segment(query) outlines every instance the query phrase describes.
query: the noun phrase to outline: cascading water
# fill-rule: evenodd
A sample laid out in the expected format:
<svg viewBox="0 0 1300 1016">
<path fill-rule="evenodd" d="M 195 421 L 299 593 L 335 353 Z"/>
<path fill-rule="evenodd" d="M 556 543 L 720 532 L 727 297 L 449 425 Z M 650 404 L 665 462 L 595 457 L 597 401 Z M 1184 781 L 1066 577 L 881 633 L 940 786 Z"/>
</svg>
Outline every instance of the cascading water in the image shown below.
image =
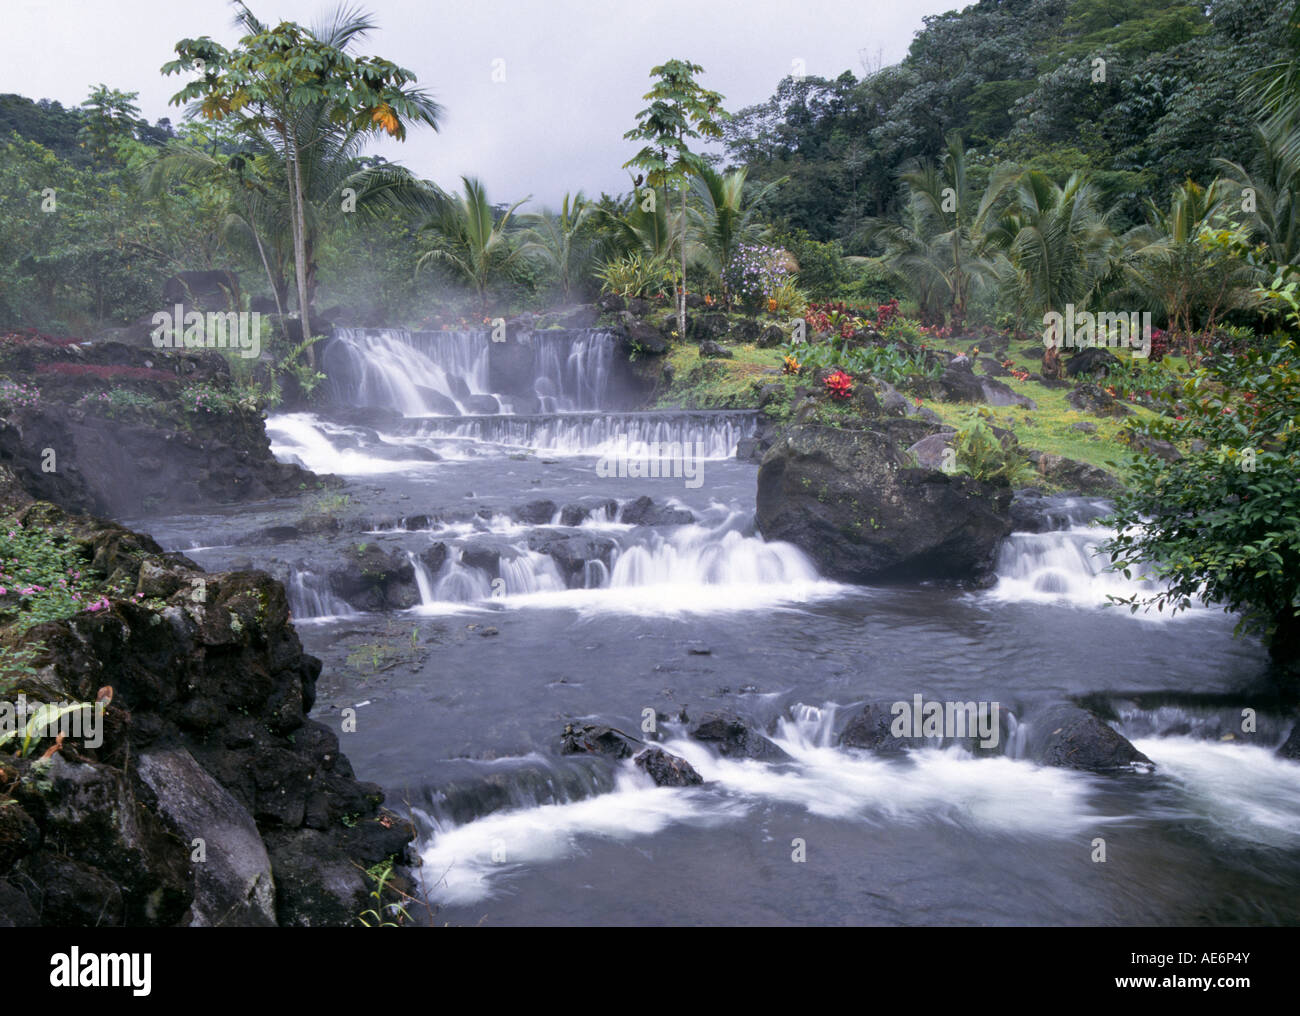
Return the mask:
<svg viewBox="0 0 1300 1016">
<path fill-rule="evenodd" d="M 434 415 L 459 415 L 469 412 L 472 396 L 488 396 L 489 337 L 487 332 L 410 332 L 403 329 L 342 329 L 337 330 L 322 352 L 322 365 L 328 379 L 328 392 L 336 403 L 347 406 L 392 408 L 408 416 Z"/>
<path fill-rule="evenodd" d="M 670 411 L 655 413 L 592 413 L 409 420 L 397 428 L 403 435 L 442 438 L 576 455 L 603 455 L 625 451 L 647 454 L 658 451 L 661 458 L 676 449 L 687 449 L 691 455 L 702 450 L 702 458 L 715 461 L 734 457 L 740 440 L 753 434 L 757 424 L 757 413 L 746 411 L 720 411 L 706 412 Z"/>
<path fill-rule="evenodd" d="M 1274 753 L 1291 728 L 1286 711 L 1242 696 L 1265 664 L 1257 646 L 1231 641 L 1231 619 L 1203 610 L 1198 625 L 1136 625 L 1127 611 L 1093 609 L 1150 586 L 1110 571 L 1094 550 L 1109 534 L 1091 523 L 1107 510 L 1102 502 L 1044 496 L 1000 550 L 996 586 L 976 594 L 931 587 L 863 589 L 827 582 L 798 549 L 753 533 L 754 466 L 733 456 L 759 423 L 754 412 L 625 412 L 616 396 L 620 366 L 612 340 L 592 330 L 536 332 L 493 347 L 490 334 L 375 331 L 338 332 L 327 360 L 336 414 L 279 416 L 267 423 L 277 455 L 347 477 L 351 505 L 337 511 L 333 529 L 312 514 L 299 542 L 373 543 L 406 579 L 387 612 L 303 627 L 304 643 L 328 661 L 328 679 L 367 701 L 367 741 L 352 750 L 376 783 L 407 790 L 429 893 L 452 922 L 543 923 L 618 921 L 1071 924 L 1300 921 L 1300 908 L 1281 888 L 1300 879 L 1300 767 Z M 862 701 L 909 701 L 920 692 L 929 700 L 1000 700 L 1006 721 L 997 751 L 980 754 L 959 743 L 886 754 L 840 745 L 840 735 Z M 1043 705 L 1118 689 L 1100 715 L 1153 761 L 1155 771 L 1111 777 L 1042 764 Z M 561 755 L 557 735 L 565 722 L 610 724 L 688 761 L 706 782 L 691 787 L 659 787 L 630 759 Z M 1145 890 L 1075 892 L 1076 873 L 1095 836 L 1122 837 L 1125 869 Z M 726 752 L 689 734 L 704 713 L 735 710 L 772 745 L 764 758 Z M 662 470 L 597 471 L 601 459 L 649 455 L 653 444 L 688 447 L 707 463 L 698 489 Z M 295 618 L 347 615 L 321 577 L 299 570 L 288 582 Z M 770 876 L 789 867 L 792 838 L 807 839 L 821 882 Z M 1220 693 L 1207 704 L 1137 694 L 1172 685 Z M 379 679 L 347 670 L 384 649 L 393 664 Z M 1241 736 L 1242 706 L 1259 706 L 1258 733 Z M 682 882 L 671 898 L 656 890 L 666 869 Z M 647 495 L 654 511 L 632 510 Z"/>
<path fill-rule="evenodd" d="M 286 589 L 291 611 L 296 621 L 355 616 L 357 612 L 345 601 L 333 593 L 326 577 L 305 569 L 294 569 L 291 573 Z"/>
<path fill-rule="evenodd" d="M 407 416 L 458 416 L 512 412 L 517 401 L 547 413 L 605 409 L 614 359 L 614 337 L 608 332 L 593 330 L 552 330 L 521 334 L 514 345 L 529 357 L 531 381 L 519 378 L 518 354 L 513 352 L 508 372 L 515 387 L 509 392 L 492 392 L 493 337 L 491 331 L 412 331 L 391 328 L 373 329 L 339 328 L 323 349 L 322 365 L 328 379 L 327 391 L 334 404 L 353 407 L 378 407 L 395 409 Z"/>
</svg>

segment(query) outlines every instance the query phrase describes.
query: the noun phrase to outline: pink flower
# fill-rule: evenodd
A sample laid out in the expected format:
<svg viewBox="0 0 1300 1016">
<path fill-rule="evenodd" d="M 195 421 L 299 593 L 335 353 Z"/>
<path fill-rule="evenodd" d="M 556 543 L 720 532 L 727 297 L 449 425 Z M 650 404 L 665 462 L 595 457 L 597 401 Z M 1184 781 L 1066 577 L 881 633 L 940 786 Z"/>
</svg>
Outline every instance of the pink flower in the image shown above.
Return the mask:
<svg viewBox="0 0 1300 1016">
<path fill-rule="evenodd" d="M 90 612 L 95 612 L 109 608 L 110 604 L 106 597 L 102 597 L 97 601 L 89 605 L 85 608 L 85 611 Z"/>
</svg>

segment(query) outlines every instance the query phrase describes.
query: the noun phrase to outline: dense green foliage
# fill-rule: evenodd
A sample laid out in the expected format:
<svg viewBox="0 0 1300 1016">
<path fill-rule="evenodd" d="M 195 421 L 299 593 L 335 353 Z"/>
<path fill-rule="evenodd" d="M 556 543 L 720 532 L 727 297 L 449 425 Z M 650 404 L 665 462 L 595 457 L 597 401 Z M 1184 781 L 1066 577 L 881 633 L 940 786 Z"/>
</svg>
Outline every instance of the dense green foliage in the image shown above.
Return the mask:
<svg viewBox="0 0 1300 1016">
<path fill-rule="evenodd" d="M 1138 462 L 1133 489 L 1119 500 L 1115 521 L 1120 533 L 1108 547 L 1122 570 L 1144 561 L 1164 586 L 1156 593 L 1129 601 L 1135 611 L 1139 606 L 1182 609 L 1200 600 L 1243 614 L 1242 627 L 1263 633 L 1279 656 L 1294 658 L 1300 646 L 1300 424 L 1300 365 L 1295 344 L 1288 342 L 1267 353 L 1256 350 L 1215 359 L 1188 375 L 1178 390 L 1167 395 L 1173 415 L 1152 416 L 1133 428 L 1143 436 L 1177 443 L 1189 452 L 1172 463 L 1150 455 Z"/>
</svg>

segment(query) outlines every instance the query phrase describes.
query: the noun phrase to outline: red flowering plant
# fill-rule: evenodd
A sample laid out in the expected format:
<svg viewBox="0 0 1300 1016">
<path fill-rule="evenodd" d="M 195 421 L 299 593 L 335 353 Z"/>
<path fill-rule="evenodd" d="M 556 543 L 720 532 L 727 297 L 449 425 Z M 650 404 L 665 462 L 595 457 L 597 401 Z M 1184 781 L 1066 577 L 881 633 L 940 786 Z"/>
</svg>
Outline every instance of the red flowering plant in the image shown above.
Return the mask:
<svg viewBox="0 0 1300 1016">
<path fill-rule="evenodd" d="M 838 400 L 846 400 L 852 397 L 853 391 L 853 379 L 842 370 L 837 370 L 825 378 L 824 385 L 832 398 Z"/>
</svg>

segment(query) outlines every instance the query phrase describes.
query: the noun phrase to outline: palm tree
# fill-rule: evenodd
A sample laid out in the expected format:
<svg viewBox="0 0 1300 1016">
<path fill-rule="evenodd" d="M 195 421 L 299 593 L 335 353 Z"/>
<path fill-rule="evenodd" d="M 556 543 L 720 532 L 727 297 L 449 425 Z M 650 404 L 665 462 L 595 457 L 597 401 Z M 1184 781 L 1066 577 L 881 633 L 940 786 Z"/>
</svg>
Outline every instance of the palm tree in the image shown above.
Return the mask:
<svg viewBox="0 0 1300 1016">
<path fill-rule="evenodd" d="M 1109 213 L 1100 212 L 1098 191 L 1081 174 L 1073 174 L 1062 187 L 1042 172 L 1030 170 L 1021 172 L 1007 192 L 1009 203 L 990 232 L 989 242 L 1006 253 L 1012 270 L 1004 277 L 1016 300 L 1022 319 L 1031 319 L 1049 311 L 1063 309 L 1066 303 L 1085 304 L 1111 275 L 1116 240 L 1109 226 Z"/>
<path fill-rule="evenodd" d="M 308 220 L 308 203 L 324 186 L 317 177 L 325 166 L 337 166 L 340 156 L 355 156 L 363 139 L 379 130 L 402 140 L 409 124 L 423 123 L 437 130 L 441 109 L 424 90 L 411 87 L 414 75 L 390 62 L 368 57 L 355 57 L 346 51 L 376 27 L 368 13 L 340 4 L 329 19 L 308 30 L 284 21 L 273 29 L 256 18 L 244 0 L 236 0 L 235 25 L 246 32 L 237 49 L 229 51 L 207 37 L 183 40 L 175 46 L 179 59 L 164 65 L 166 75 L 205 67 L 204 72 L 171 98 L 174 103 L 189 102 L 187 116 L 219 120 L 229 117 L 255 153 L 275 152 L 283 173 L 303 338 L 310 337 L 310 244 L 313 227 Z"/>
<path fill-rule="evenodd" d="M 539 213 L 521 217 L 531 225 L 523 234 L 554 271 L 565 301 L 568 302 L 575 280 L 576 263 L 581 262 L 587 253 L 581 242 L 582 231 L 595 209 L 580 190 L 576 195 L 564 194 L 558 215 L 545 208 Z"/>
<path fill-rule="evenodd" d="M 721 281 L 724 299 L 729 304 L 725 272 L 740 244 L 746 242 L 756 242 L 764 231 L 755 220 L 758 209 L 765 197 L 789 178 L 784 178 L 766 184 L 747 204 L 744 199 L 744 190 L 748 169 L 743 167 L 727 174 L 722 174 L 707 166 L 702 166 L 691 181 L 691 187 L 698 204 L 694 217 L 695 261 Z"/>
<path fill-rule="evenodd" d="M 962 328 L 974 288 L 992 284 L 999 276 L 1000 258 L 995 236 L 998 212 L 1016 171 L 1007 165 L 996 170 L 982 193 L 968 172 L 964 148 L 959 134 L 954 131 L 947 136 L 948 151 L 941 166 L 925 162 L 913 162 L 899 175 L 909 194 L 902 222 L 868 219 L 865 231 L 866 238 L 884 244 L 884 263 L 910 283 L 914 295 L 924 310 L 933 315 L 948 313 L 954 331 Z"/>
<path fill-rule="evenodd" d="M 1148 223 L 1131 230 L 1124 238 L 1123 266 L 1127 291 L 1164 311 L 1171 330 L 1186 337 L 1188 356 L 1193 354 L 1197 324 L 1211 331 L 1222 311 L 1249 303 L 1246 293 L 1255 281 L 1256 270 L 1232 253 L 1202 243 L 1205 233 L 1226 221 L 1230 210 L 1237 208 L 1238 192 L 1233 182 L 1222 178 L 1207 188 L 1189 180 L 1174 191 L 1167 211 L 1148 200 Z"/>
<path fill-rule="evenodd" d="M 496 276 L 507 272 L 525 258 L 539 252 L 536 243 L 512 244 L 507 231 L 514 211 L 529 198 L 524 198 L 512 205 L 498 219 L 487 197 L 484 186 L 477 178 L 462 177 L 464 193 L 456 196 L 440 193 L 435 197 L 435 215 L 421 228 L 432 236 L 433 244 L 419 259 L 416 271 L 433 262 L 443 263 L 463 277 L 477 292 L 482 310 L 486 313 L 489 287 Z"/>
<path fill-rule="evenodd" d="M 1248 213 L 1248 221 L 1256 238 L 1268 247 L 1270 257 L 1280 265 L 1300 265 L 1300 144 L 1291 144 L 1290 132 L 1284 132 L 1275 125 L 1257 125 L 1254 132 L 1258 149 L 1253 172 L 1230 160 L 1218 159 L 1214 160 L 1232 186 L 1239 189 L 1249 189 L 1253 197 L 1254 210 Z"/>
</svg>

